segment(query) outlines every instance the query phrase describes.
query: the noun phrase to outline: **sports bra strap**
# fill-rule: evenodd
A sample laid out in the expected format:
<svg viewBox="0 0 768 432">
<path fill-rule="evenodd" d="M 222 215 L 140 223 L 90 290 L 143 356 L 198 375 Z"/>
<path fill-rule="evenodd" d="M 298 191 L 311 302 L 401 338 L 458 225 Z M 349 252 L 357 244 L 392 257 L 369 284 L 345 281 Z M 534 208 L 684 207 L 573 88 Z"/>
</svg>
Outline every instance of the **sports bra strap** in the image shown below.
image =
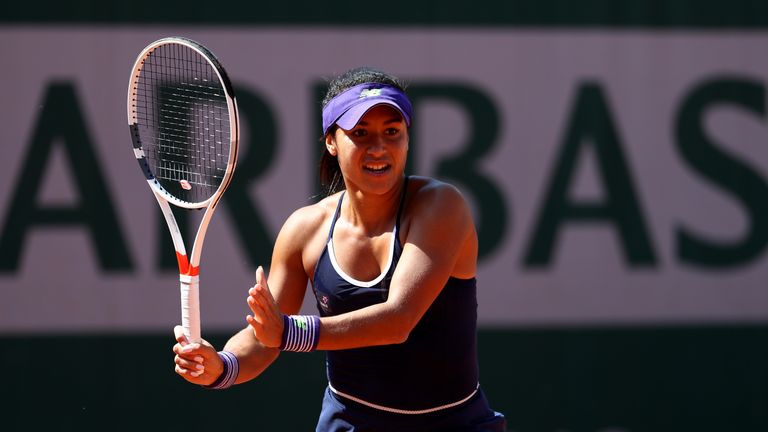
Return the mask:
<svg viewBox="0 0 768 432">
<path fill-rule="evenodd" d="M 334 214 L 330 228 L 327 239 L 326 244 L 330 242 L 332 238 L 336 222 L 337 221 L 340 214 L 341 207 L 344 196 L 346 192 L 346 190 L 342 191 Z"/>
<path fill-rule="evenodd" d="M 397 233 L 401 232 L 400 231 L 400 227 L 401 215 L 403 211 L 404 205 L 407 189 L 409 177 L 407 175 L 404 180 L 403 192 L 402 192 L 397 215 L 395 227 Z M 330 242 L 332 238 L 336 222 L 338 219 L 340 214 L 342 202 L 346 191 L 342 191 L 335 211 L 329 231 L 328 236 L 326 243 Z"/>
<path fill-rule="evenodd" d="M 403 192 L 402 193 L 398 211 L 397 216 L 395 227 L 396 227 L 396 231 L 399 235 L 400 231 L 400 227 L 401 215 L 403 211 L 405 199 L 407 192 L 408 182 L 409 178 L 407 175 L 404 180 Z"/>
</svg>

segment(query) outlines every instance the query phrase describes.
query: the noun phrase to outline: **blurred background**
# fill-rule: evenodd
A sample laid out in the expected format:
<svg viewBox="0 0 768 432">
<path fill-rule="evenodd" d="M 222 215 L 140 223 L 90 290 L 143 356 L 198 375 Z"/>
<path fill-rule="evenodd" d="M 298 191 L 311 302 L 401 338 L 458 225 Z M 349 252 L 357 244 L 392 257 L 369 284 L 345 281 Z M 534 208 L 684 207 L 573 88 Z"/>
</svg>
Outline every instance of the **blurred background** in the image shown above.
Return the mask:
<svg viewBox="0 0 768 432">
<path fill-rule="evenodd" d="M 313 430 L 326 381 L 323 354 L 285 354 L 257 380 L 220 393 L 189 385 L 173 373 L 172 328 L 179 320 L 178 274 L 167 229 L 131 153 L 125 102 L 130 69 L 142 47 L 163 36 L 180 35 L 197 40 L 217 54 L 234 82 L 242 123 L 242 149 L 235 178 L 215 216 L 203 250 L 201 286 L 203 336 L 219 347 L 244 324 L 246 293 L 257 265 L 268 266 L 274 237 L 291 211 L 316 200 L 320 149 L 319 102 L 328 79 L 354 66 L 375 66 L 406 79 L 415 110 L 409 172 L 444 179 L 459 187 L 473 206 L 479 233 L 479 350 L 482 384 L 494 408 L 506 414 L 511 432 L 768 431 L 768 112 L 765 101 L 768 78 L 768 3 L 757 1 L 445 1 L 362 3 L 352 1 L 219 4 L 198 1 L 44 2 L 5 4 L 0 13 L 0 147 L 0 371 L 0 430 L 203 430 L 218 426 L 297 431 Z M 315 310 L 307 295 L 305 312 Z"/>
</svg>

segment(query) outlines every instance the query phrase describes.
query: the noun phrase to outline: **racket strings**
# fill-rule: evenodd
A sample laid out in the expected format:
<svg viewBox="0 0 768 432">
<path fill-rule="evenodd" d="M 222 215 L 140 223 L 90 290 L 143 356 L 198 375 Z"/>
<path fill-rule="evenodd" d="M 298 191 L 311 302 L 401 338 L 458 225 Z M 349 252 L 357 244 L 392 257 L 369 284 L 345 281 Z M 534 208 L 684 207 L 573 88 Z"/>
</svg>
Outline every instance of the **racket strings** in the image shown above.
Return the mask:
<svg viewBox="0 0 768 432">
<path fill-rule="evenodd" d="M 226 95 L 216 72 L 212 65 L 195 50 L 180 44 L 160 45 L 146 57 L 142 67 L 136 94 L 136 113 L 143 150 L 155 177 L 168 192 L 180 199 L 191 202 L 201 202 L 213 195 L 221 184 L 227 170 L 230 148 L 230 121 Z"/>
</svg>

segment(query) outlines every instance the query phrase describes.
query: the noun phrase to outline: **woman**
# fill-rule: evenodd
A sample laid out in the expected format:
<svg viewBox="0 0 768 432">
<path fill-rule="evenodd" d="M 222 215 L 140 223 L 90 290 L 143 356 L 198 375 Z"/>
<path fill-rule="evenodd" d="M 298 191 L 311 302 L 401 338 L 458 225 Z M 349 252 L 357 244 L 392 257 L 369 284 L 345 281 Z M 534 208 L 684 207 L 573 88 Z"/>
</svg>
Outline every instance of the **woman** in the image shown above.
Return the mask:
<svg viewBox="0 0 768 432">
<path fill-rule="evenodd" d="M 327 350 L 329 382 L 316 431 L 504 431 L 504 417 L 490 409 L 479 385 L 476 349 L 476 285 L 477 238 L 471 213 L 465 200 L 454 187 L 430 178 L 404 176 L 413 110 L 400 82 L 394 77 L 373 69 L 358 67 L 331 81 L 323 106 L 324 151 L 320 178 L 329 195 L 318 203 L 296 210 L 285 223 L 276 240 L 268 281 L 261 266 L 256 270 L 256 284 L 250 289 L 247 302 L 253 314 L 246 318 L 248 326 L 230 339 L 219 354 L 207 343 L 188 343 L 179 327 L 175 329 L 176 372 L 188 381 L 213 388 L 224 388 L 254 379 L 274 361 L 281 350 L 300 351 Z M 308 281 L 312 284 L 320 316 L 298 316 Z"/>
</svg>

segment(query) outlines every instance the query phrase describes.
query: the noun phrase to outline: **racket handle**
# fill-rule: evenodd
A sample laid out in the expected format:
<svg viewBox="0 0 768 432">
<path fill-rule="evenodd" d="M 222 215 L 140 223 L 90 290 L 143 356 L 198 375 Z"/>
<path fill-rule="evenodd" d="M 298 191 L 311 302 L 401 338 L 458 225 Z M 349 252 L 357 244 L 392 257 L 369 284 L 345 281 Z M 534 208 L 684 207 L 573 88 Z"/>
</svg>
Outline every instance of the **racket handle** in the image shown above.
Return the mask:
<svg viewBox="0 0 768 432">
<path fill-rule="evenodd" d="M 197 343 L 201 341 L 200 309 L 199 306 L 199 276 L 180 275 L 181 310 L 182 312 L 182 326 L 185 335 L 190 342 Z"/>
</svg>

